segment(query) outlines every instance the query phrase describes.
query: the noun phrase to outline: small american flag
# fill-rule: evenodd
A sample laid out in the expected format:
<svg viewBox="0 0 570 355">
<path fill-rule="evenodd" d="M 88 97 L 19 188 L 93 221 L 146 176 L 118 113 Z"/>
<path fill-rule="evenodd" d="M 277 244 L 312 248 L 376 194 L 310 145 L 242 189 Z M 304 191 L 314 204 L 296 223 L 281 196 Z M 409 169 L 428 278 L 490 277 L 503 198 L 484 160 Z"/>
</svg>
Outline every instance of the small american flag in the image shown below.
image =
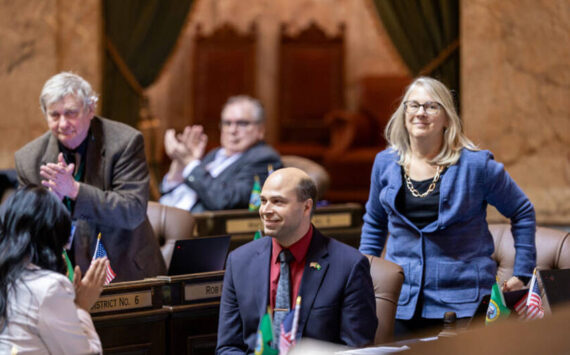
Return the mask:
<svg viewBox="0 0 570 355">
<path fill-rule="evenodd" d="M 536 279 L 536 270 L 532 277 L 529 290 L 514 306 L 515 310 L 519 315 L 523 319 L 535 319 L 544 317 L 544 310 L 542 306 L 542 302 L 539 288 L 538 283 Z"/>
<path fill-rule="evenodd" d="M 542 302 L 539 289 L 538 284 L 535 277 L 534 283 L 531 287 L 527 302 L 527 307 L 526 318 L 528 319 L 543 318 L 544 314 L 544 310 L 542 306 Z"/>
<path fill-rule="evenodd" d="M 514 309 L 517 313 L 523 319 L 526 314 L 526 302 L 528 298 L 528 290 L 515 305 L 514 308 Z"/>
<path fill-rule="evenodd" d="M 107 257 L 107 253 L 101 241 L 101 233 L 99 233 L 97 238 L 97 242 L 95 251 L 92 260 L 96 260 L 95 259 Z M 110 263 L 106 269 L 105 285 L 108 285 L 116 276 L 115 272 L 112 269 Z"/>
<path fill-rule="evenodd" d="M 287 355 L 290 350 L 296 343 L 295 337 L 298 327 L 299 318 L 301 302 L 301 297 L 297 296 L 296 305 L 294 309 L 289 312 L 285 317 L 281 325 L 281 329 L 279 343 L 279 355 Z"/>
</svg>

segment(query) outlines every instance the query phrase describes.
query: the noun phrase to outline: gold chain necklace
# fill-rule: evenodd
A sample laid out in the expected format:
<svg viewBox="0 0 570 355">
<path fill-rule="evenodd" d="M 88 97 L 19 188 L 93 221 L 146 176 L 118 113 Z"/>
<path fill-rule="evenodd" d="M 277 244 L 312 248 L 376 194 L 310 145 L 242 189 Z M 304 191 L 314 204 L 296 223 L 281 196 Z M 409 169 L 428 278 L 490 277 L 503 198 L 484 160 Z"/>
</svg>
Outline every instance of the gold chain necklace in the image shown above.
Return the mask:
<svg viewBox="0 0 570 355">
<path fill-rule="evenodd" d="M 404 171 L 405 173 L 406 186 L 415 198 L 416 197 L 423 198 L 430 194 L 435 188 L 438 181 L 440 177 L 440 173 L 443 169 L 443 167 L 438 165 L 437 169 L 436 174 L 433 179 L 427 190 L 423 193 L 420 193 L 414 188 L 410 178 L 408 174 L 408 167 L 405 167 Z"/>
</svg>

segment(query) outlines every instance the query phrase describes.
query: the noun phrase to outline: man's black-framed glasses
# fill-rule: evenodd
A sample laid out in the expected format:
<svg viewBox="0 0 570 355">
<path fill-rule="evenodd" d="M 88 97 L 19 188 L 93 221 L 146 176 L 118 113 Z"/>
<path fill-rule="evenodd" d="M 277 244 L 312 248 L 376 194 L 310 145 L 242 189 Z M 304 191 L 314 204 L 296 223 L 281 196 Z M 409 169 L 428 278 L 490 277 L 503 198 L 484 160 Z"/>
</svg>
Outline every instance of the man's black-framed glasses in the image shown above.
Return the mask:
<svg viewBox="0 0 570 355">
<path fill-rule="evenodd" d="M 251 126 L 252 125 L 258 124 L 259 122 L 251 120 L 241 119 L 237 120 L 221 120 L 220 123 L 220 128 L 223 129 L 229 129 L 232 125 L 236 125 L 238 129 L 245 129 Z"/>
</svg>

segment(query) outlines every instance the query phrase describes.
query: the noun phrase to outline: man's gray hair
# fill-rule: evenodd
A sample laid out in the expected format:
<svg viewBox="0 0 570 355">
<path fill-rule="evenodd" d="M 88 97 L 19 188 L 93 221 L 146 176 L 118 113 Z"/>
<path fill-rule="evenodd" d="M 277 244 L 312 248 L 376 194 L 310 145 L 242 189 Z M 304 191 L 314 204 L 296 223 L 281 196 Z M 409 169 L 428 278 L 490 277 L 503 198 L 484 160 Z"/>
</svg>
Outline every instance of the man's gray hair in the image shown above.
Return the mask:
<svg viewBox="0 0 570 355">
<path fill-rule="evenodd" d="M 93 90 L 90 84 L 80 76 L 70 72 L 62 72 L 55 75 L 46 81 L 40 95 L 40 105 L 43 113 L 46 114 L 46 107 L 61 100 L 68 95 L 72 95 L 83 102 L 83 108 L 90 107 L 94 110 L 98 99 L 98 95 Z"/>
<path fill-rule="evenodd" d="M 252 111 L 253 119 L 257 122 L 264 123 L 265 119 L 265 111 L 263 106 L 260 101 L 254 98 L 247 95 L 236 95 L 238 96 L 233 96 L 228 99 L 223 107 L 222 112 L 229 106 L 236 103 L 240 103 L 244 102 L 250 105 Z"/>
</svg>

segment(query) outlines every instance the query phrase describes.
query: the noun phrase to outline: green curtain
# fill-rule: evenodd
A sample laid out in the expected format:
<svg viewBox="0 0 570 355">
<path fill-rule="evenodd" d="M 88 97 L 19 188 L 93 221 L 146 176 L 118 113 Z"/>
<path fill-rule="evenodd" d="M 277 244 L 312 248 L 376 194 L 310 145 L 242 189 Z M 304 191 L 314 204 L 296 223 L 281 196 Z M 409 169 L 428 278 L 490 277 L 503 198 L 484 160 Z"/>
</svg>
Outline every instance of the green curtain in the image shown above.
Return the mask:
<svg viewBox="0 0 570 355">
<path fill-rule="evenodd" d="M 459 38 L 459 0 L 372 0 L 383 24 L 398 51 L 414 76 L 425 74 L 437 78 L 443 82 L 458 95 L 460 84 L 460 63 L 458 42 Z M 439 58 L 444 58 L 438 66 L 428 73 L 421 72 Z M 443 53 L 451 49 L 451 53 L 447 56 Z"/>
<path fill-rule="evenodd" d="M 154 82 L 173 48 L 184 24 L 192 4 L 193 0 L 104 0 L 103 4 L 105 53 L 102 98 L 102 112 L 103 116 L 135 126 L 138 124 L 139 111 L 142 103 L 141 90 L 147 87 Z M 112 56 L 110 48 L 114 49 L 125 65 L 121 71 L 117 63 L 117 57 Z M 125 72 L 131 75 L 131 83 L 127 80 Z"/>
</svg>

